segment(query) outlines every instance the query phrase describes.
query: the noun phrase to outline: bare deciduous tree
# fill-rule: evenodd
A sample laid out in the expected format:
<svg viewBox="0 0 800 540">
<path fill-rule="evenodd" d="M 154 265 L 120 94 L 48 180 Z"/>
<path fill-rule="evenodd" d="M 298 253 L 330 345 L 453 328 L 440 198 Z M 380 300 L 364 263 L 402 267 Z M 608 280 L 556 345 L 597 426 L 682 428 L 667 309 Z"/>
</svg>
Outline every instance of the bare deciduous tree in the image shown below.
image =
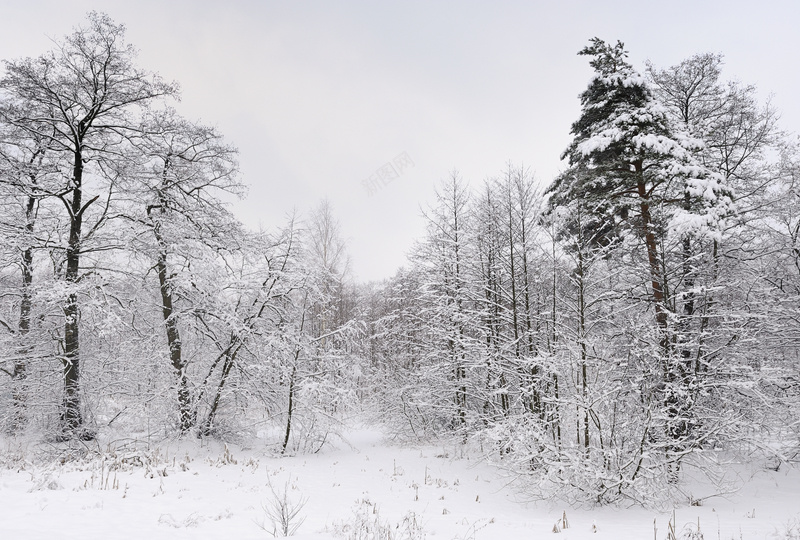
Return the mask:
<svg viewBox="0 0 800 540">
<path fill-rule="evenodd" d="M 42 56 L 7 62 L 5 76 L 0 83 L 6 105 L 4 120 L 14 127 L 44 140 L 62 177 L 61 187 L 53 195 L 61 199 L 67 218 L 63 278 L 66 284 L 66 295 L 63 306 L 64 321 L 63 354 L 64 388 L 62 423 L 65 436 L 92 437 L 91 433 L 84 430 L 80 396 L 80 303 L 78 290 L 82 274 L 81 257 L 99 246 L 91 246 L 91 240 L 107 221 L 115 187 L 109 173 L 115 168 L 112 163 L 124 153 L 129 135 L 138 128 L 136 113 L 157 99 L 176 94 L 176 87 L 136 67 L 134 48 L 124 41 L 124 26 L 115 24 L 108 16 L 92 12 L 87 27 L 81 27 L 55 44 L 54 50 Z"/>
</svg>

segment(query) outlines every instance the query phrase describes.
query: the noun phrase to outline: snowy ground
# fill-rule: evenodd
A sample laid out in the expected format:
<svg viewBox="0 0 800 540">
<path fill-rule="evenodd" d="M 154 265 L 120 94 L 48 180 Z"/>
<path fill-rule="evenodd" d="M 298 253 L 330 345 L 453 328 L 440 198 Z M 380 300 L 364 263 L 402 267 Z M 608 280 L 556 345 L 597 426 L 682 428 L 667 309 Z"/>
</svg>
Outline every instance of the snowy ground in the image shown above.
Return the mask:
<svg viewBox="0 0 800 540">
<path fill-rule="evenodd" d="M 339 447 L 315 455 L 275 458 L 253 450 L 215 445 L 199 447 L 193 441 L 160 446 L 150 452 L 123 450 L 87 461 L 33 467 L 20 461 L 14 469 L 0 469 L 0 539 L 201 539 L 234 539 L 271 538 L 272 525 L 263 508 L 285 490 L 290 505 L 306 499 L 298 515 L 306 518 L 295 532 L 297 539 L 374 538 L 363 531 L 378 524 L 392 526 L 393 538 L 526 539 L 542 538 L 646 540 L 654 537 L 654 519 L 657 527 L 656 540 L 666 539 L 669 514 L 638 508 L 570 509 L 559 503 L 523 502 L 519 493 L 491 466 L 453 454 L 457 449 L 431 446 L 399 447 L 383 442 L 380 432 L 364 428 L 353 431 Z M 768 538 L 800 538 L 800 530 L 787 537 L 786 528 L 800 525 L 800 473 L 785 466 L 778 471 L 758 470 L 738 494 L 705 500 L 703 505 L 676 508 L 677 538 L 699 524 L 706 540 L 746 540 Z M 553 526 L 565 513 L 570 527 L 555 536 Z M 4 461 L 13 463 L 11 447 L 6 443 Z"/>
</svg>

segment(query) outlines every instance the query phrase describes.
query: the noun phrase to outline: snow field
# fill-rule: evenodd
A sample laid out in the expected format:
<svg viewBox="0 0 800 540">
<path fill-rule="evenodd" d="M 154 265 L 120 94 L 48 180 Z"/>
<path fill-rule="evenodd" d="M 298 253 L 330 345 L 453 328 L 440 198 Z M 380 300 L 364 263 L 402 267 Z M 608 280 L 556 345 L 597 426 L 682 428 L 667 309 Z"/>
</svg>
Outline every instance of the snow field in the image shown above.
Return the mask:
<svg viewBox="0 0 800 540">
<path fill-rule="evenodd" d="M 557 501 L 525 501 L 523 492 L 494 468 L 477 458 L 457 455 L 460 449 L 431 446 L 401 447 L 385 443 L 376 429 L 357 429 L 347 436 L 345 443 L 313 455 L 273 457 L 259 451 L 215 443 L 200 445 L 194 441 L 167 443 L 147 452 L 119 451 L 85 460 L 36 466 L 18 460 L 17 467 L 0 469 L 0 540 L 9 539 L 230 539 L 271 538 L 273 527 L 265 510 L 277 493 L 298 510 L 296 539 L 371 538 L 416 539 L 420 538 L 473 539 L 666 539 L 671 513 L 639 508 L 568 508 Z M 690 538 L 698 522 L 705 540 L 748 540 L 766 538 L 800 538 L 800 531 L 785 534 L 794 523 L 800 527 L 800 474 L 786 465 L 777 471 L 757 469 L 739 493 L 704 500 L 702 506 L 683 505 L 675 509 L 676 537 Z M 569 527 L 553 534 L 555 524 L 562 526 L 565 513 Z M 699 483 L 693 497 L 703 497 Z"/>
</svg>

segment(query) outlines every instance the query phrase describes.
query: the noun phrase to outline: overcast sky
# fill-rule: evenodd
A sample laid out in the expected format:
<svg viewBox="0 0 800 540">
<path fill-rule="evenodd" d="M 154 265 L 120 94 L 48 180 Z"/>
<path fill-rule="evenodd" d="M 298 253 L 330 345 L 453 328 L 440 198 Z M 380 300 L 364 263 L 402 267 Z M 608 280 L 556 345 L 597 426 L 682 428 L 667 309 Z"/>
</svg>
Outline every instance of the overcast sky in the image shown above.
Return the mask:
<svg viewBox="0 0 800 540">
<path fill-rule="evenodd" d="M 544 186 L 565 166 L 558 158 L 569 141 L 569 129 L 579 112 L 578 96 L 592 75 L 586 58 L 575 55 L 592 36 L 625 43 L 634 66 L 642 70 L 647 59 L 664 68 L 701 51 L 725 54 L 725 76 L 756 85 L 763 99 L 770 97 L 781 113 L 784 130 L 800 132 L 800 31 L 800 1 L 646 1 L 390 2 L 161 0 L 89 1 L 6 0 L 0 11 L 0 59 L 42 55 L 59 38 L 84 21 L 87 10 L 101 10 L 128 27 L 128 40 L 140 50 L 139 65 L 181 83 L 183 100 L 177 109 L 187 117 L 217 125 L 230 143 L 239 147 L 242 178 L 249 187 L 249 197 L 233 207 L 239 218 L 254 228 L 279 226 L 293 209 L 305 212 L 327 196 L 342 225 L 358 279 L 388 278 L 404 261 L 406 252 L 423 230 L 420 208 L 432 200 L 435 186 L 455 169 L 474 186 L 500 172 L 508 161 L 529 166 Z M 398 178 L 370 193 L 363 182 L 399 157 Z"/>
</svg>

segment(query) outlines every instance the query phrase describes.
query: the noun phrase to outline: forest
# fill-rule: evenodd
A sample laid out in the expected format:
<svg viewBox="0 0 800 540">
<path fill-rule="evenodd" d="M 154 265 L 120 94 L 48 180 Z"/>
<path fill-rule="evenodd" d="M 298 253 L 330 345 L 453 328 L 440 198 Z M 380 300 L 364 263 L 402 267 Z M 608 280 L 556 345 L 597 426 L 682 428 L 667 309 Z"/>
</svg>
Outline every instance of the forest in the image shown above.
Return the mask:
<svg viewBox="0 0 800 540">
<path fill-rule="evenodd" d="M 631 66 L 624 45 L 592 38 L 580 53 L 595 73 L 580 95 L 580 114 L 571 126 L 548 126 L 572 134 L 557 178 L 536 179 L 530 168 L 508 162 L 492 179 L 469 183 L 457 172 L 439 181 L 435 199 L 424 205 L 425 235 L 418 239 L 405 267 L 383 282 L 357 283 L 349 273 L 347 247 L 333 209 L 326 201 L 275 230 L 251 231 L 229 211 L 229 201 L 246 193 L 234 146 L 216 128 L 178 114 L 179 85 L 138 66 L 135 48 L 125 40 L 125 28 L 102 13 L 94 14 L 37 58 L 6 59 L 0 77 L 0 423 L 4 439 L 24 439 L 79 449 L 95 441 L 188 439 L 246 441 L 280 454 L 312 454 L 332 443 L 352 418 L 370 418 L 399 441 L 453 440 L 523 481 L 531 491 L 578 502 L 651 504 L 679 490 L 688 469 L 716 478 L 728 463 L 763 458 L 777 468 L 800 457 L 800 149 L 797 136 L 779 125 L 779 112 L 754 87 L 723 73 L 723 56 L 701 52 L 673 66 Z"/>
</svg>

